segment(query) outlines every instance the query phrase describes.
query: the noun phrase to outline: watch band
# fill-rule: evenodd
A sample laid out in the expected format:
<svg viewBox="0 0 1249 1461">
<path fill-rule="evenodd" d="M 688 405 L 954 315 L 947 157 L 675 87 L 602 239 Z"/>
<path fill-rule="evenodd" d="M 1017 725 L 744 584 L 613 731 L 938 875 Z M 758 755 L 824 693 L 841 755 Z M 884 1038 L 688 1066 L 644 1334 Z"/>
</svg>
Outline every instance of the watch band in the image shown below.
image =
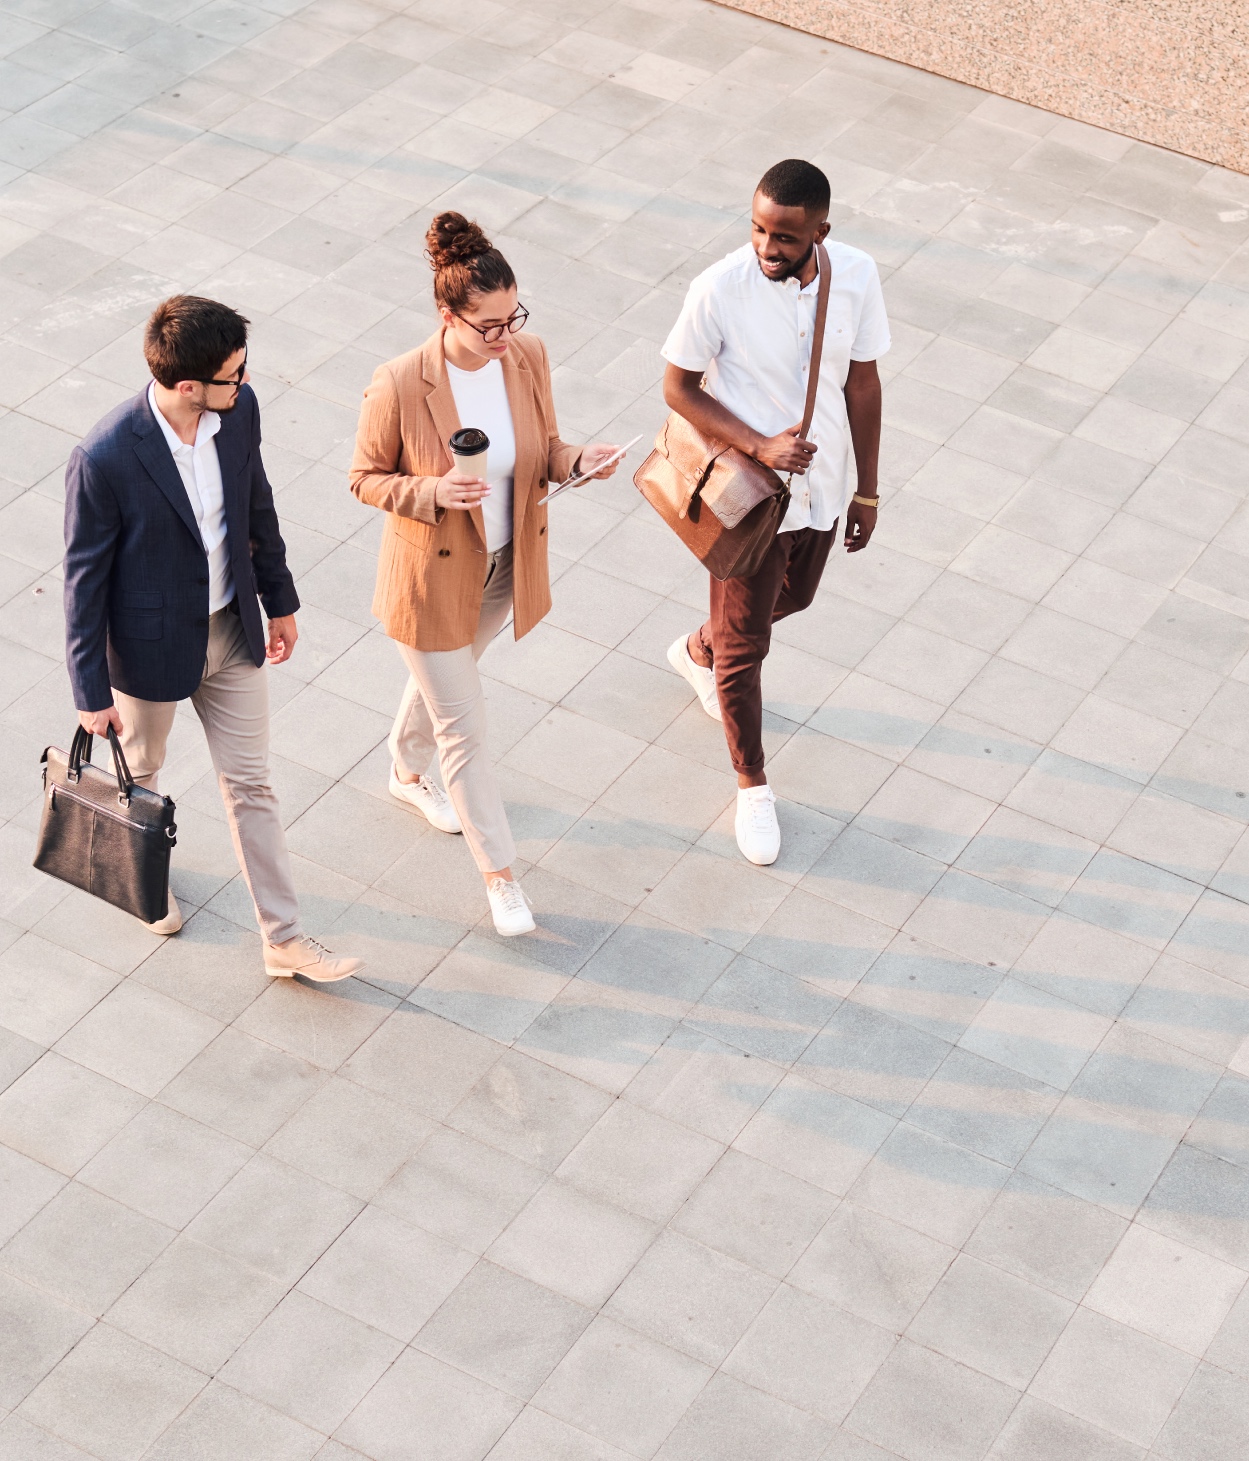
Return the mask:
<svg viewBox="0 0 1249 1461">
<path fill-rule="evenodd" d="M 856 493 L 853 496 L 852 500 L 856 503 L 874 508 L 878 506 L 880 500 L 879 495 L 872 497 L 867 497 Z"/>
</svg>

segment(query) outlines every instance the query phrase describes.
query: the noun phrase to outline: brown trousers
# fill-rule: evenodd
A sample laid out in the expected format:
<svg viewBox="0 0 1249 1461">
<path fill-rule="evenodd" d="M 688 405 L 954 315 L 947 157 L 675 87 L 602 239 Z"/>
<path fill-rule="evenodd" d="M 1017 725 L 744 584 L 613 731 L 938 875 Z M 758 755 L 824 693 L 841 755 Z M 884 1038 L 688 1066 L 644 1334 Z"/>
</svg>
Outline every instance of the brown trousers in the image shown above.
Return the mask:
<svg viewBox="0 0 1249 1461">
<path fill-rule="evenodd" d="M 778 534 L 760 569 L 752 577 L 711 581 L 710 617 L 695 634 L 695 644 L 714 667 L 726 740 L 735 771 L 753 774 L 763 769 L 761 667 L 770 647 L 772 625 L 781 618 L 810 607 L 838 530 L 836 522 L 828 532 L 810 528 Z"/>
</svg>

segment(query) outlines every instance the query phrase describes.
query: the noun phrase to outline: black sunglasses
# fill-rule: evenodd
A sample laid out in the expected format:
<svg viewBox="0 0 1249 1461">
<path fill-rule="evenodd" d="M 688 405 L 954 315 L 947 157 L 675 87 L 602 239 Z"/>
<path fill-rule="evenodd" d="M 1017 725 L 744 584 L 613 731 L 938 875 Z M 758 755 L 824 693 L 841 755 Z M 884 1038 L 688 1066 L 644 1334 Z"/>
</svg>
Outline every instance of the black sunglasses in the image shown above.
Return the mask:
<svg viewBox="0 0 1249 1461">
<path fill-rule="evenodd" d="M 225 380 L 196 378 L 197 382 L 210 386 L 236 387 L 242 385 L 247 366 L 247 354 L 245 350 L 244 359 L 234 376 Z"/>
</svg>

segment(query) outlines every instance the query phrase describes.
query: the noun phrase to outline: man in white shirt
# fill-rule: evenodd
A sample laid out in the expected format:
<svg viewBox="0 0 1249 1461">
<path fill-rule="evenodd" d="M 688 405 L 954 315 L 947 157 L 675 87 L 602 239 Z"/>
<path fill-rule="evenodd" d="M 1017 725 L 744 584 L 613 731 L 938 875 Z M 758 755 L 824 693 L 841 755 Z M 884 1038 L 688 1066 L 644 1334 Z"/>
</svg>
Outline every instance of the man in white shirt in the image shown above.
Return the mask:
<svg viewBox="0 0 1249 1461">
<path fill-rule="evenodd" d="M 303 933 L 279 809 L 269 775 L 269 705 L 266 663 L 283 663 L 295 648 L 297 598 L 261 457 L 259 408 L 246 371 L 246 320 L 225 305 L 195 296 L 176 296 L 160 304 L 147 323 L 143 348 L 154 379 L 144 391 L 99 422 L 75 449 L 67 466 L 64 563 L 67 665 L 80 723 L 93 736 L 116 732 L 135 780 L 155 791 L 178 701 L 189 698 L 205 729 L 239 863 L 255 905 L 267 973 L 326 982 L 347 977 L 363 967 L 359 959 L 337 957 Z M 178 932 L 182 915 L 171 892 L 166 917 L 148 926 L 161 936 Z"/>
<path fill-rule="evenodd" d="M 671 645 L 667 658 L 694 689 L 707 713 L 722 722 L 739 785 L 735 834 L 747 859 L 762 866 L 776 861 L 781 844 L 774 797 L 763 772 L 761 671 L 774 621 L 811 605 L 842 518 L 845 549 L 854 554 L 867 545 L 876 523 L 881 390 L 875 361 L 889 348 L 890 338 L 878 273 L 871 256 L 843 244 L 827 243 L 830 188 L 826 176 L 809 162 L 790 158 L 769 169 L 758 185 L 752 205 L 751 242 L 703 272 L 692 282 L 679 317 L 663 347 L 665 401 L 705 435 L 728 443 L 786 477 L 793 473 L 791 503 L 770 552 L 753 577 L 710 581 L 711 615 L 701 628 Z M 819 288 L 817 245 L 824 242 L 830 269 L 830 292 L 814 412 L 807 439 L 800 438 Z"/>
</svg>

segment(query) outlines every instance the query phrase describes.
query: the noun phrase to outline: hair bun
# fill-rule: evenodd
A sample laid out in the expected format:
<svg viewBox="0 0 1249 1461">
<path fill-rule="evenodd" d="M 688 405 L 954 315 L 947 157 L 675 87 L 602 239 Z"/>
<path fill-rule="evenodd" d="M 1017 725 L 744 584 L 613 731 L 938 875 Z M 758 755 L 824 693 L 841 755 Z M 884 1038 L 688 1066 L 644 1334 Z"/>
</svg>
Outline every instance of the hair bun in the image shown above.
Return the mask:
<svg viewBox="0 0 1249 1461">
<path fill-rule="evenodd" d="M 454 211 L 439 213 L 432 221 L 426 235 L 426 256 L 437 273 L 457 263 L 466 263 L 491 251 L 491 242 L 477 223 Z"/>
</svg>

